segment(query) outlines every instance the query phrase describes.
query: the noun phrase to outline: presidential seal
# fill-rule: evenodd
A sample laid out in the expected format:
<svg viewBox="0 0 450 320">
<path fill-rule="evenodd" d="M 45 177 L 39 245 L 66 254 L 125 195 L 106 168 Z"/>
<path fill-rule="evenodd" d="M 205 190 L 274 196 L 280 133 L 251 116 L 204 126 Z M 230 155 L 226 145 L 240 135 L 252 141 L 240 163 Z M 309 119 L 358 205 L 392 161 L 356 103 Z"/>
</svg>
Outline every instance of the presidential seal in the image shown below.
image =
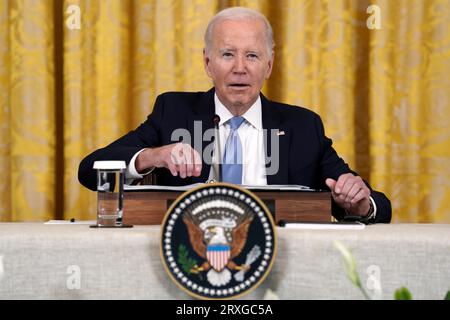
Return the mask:
<svg viewBox="0 0 450 320">
<path fill-rule="evenodd" d="M 169 209 L 162 224 L 161 247 L 161 257 L 166 271 L 174 282 L 185 291 L 195 297 L 205 299 L 219 299 L 236 298 L 245 294 L 256 288 L 263 281 L 270 271 L 276 254 L 276 239 L 274 223 L 270 212 L 265 206 L 254 194 L 235 185 L 214 182 L 189 191 L 180 196 Z"/>
</svg>

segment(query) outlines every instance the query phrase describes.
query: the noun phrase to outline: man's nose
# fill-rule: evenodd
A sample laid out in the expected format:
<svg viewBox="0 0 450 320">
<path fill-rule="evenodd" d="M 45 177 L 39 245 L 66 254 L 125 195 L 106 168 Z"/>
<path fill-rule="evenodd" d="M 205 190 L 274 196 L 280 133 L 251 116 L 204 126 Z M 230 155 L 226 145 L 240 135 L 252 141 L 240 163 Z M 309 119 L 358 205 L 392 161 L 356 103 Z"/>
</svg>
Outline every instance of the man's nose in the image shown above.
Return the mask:
<svg viewBox="0 0 450 320">
<path fill-rule="evenodd" d="M 246 73 L 246 64 L 245 57 L 241 56 L 237 56 L 235 60 L 234 70 L 234 73 L 240 73 L 238 74 Z"/>
</svg>

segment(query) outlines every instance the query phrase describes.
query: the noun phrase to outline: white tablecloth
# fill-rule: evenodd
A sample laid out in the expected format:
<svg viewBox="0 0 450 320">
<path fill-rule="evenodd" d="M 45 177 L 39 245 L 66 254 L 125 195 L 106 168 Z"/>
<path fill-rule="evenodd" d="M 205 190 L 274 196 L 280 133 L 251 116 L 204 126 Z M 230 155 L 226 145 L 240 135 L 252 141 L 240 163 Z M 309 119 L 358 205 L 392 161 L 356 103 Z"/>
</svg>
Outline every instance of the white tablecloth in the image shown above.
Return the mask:
<svg viewBox="0 0 450 320">
<path fill-rule="evenodd" d="M 136 226 L 130 229 L 91 229 L 85 225 L 45 225 L 41 223 L 2 223 L 0 227 L 0 299 L 183 299 L 190 298 L 173 284 L 163 269 L 159 253 L 159 226 Z M 302 230 L 278 228 L 278 254 L 272 271 L 263 284 L 243 299 L 261 299 L 269 288 L 282 299 L 363 299 L 362 295 L 347 278 L 342 257 L 331 242 L 339 239 L 352 250 L 363 285 L 370 287 L 369 275 L 375 271 L 380 277 L 383 299 L 392 299 L 395 289 L 404 286 L 408 288 L 415 299 L 442 299 L 450 286 L 450 225 L 424 224 L 370 225 L 363 230 Z M 369 289 L 370 294 L 376 292 Z"/>
</svg>

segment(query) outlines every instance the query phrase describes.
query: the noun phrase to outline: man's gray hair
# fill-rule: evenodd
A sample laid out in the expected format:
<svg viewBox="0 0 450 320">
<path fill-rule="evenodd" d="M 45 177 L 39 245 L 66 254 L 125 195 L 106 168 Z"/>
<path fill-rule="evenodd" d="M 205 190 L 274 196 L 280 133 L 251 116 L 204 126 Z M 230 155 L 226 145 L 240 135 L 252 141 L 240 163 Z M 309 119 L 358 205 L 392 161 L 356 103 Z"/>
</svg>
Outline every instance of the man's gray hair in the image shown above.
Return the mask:
<svg viewBox="0 0 450 320">
<path fill-rule="evenodd" d="M 223 10 L 218 13 L 212 18 L 207 27 L 204 38 L 205 44 L 205 49 L 208 53 L 212 45 L 213 29 L 217 22 L 225 20 L 234 20 L 232 21 L 241 20 L 258 19 L 262 21 L 265 25 L 268 54 L 270 56 L 275 45 L 273 37 L 273 31 L 271 26 L 269 22 L 265 16 L 259 12 L 255 10 L 243 7 L 231 7 Z"/>
</svg>

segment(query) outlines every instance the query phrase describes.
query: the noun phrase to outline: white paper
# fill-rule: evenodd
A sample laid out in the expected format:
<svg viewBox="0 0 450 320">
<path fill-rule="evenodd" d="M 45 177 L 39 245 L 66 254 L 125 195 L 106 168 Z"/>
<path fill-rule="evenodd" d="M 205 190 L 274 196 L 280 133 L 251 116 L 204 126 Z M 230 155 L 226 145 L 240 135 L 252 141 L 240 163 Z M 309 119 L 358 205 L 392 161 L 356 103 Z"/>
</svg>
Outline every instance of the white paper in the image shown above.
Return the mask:
<svg viewBox="0 0 450 320">
<path fill-rule="evenodd" d="M 143 191 L 147 190 L 164 191 L 187 191 L 205 184 L 206 183 L 198 183 L 182 186 L 175 186 L 153 185 L 125 185 L 124 188 L 125 191 Z M 238 185 L 241 187 L 250 190 L 258 190 L 281 191 L 316 191 L 308 187 L 299 185 Z"/>
<path fill-rule="evenodd" d="M 125 191 L 131 191 L 129 190 L 138 191 L 152 190 L 159 191 L 186 191 L 202 185 L 204 185 L 204 183 L 195 183 L 197 184 L 193 184 L 182 186 L 176 186 L 154 185 L 125 185 L 124 188 Z"/>
<path fill-rule="evenodd" d="M 288 223 L 283 227 L 280 228 L 293 229 L 316 230 L 360 230 L 364 229 L 367 225 L 360 223 L 351 224 L 329 223 Z"/>
<path fill-rule="evenodd" d="M 316 191 L 306 186 L 298 185 L 242 185 L 242 187 L 251 190 L 265 190 L 286 191 Z"/>
<path fill-rule="evenodd" d="M 46 222 L 43 223 L 46 225 L 96 225 L 98 221 L 94 220 L 81 220 L 72 222 L 69 220 L 50 220 Z"/>
</svg>

